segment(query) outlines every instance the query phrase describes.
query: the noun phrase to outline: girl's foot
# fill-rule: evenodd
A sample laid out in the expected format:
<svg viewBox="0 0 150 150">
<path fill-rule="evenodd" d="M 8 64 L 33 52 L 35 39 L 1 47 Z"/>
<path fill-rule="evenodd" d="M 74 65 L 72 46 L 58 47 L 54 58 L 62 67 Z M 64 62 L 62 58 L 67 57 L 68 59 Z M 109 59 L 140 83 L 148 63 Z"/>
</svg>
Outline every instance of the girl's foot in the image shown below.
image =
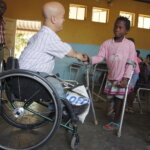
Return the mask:
<svg viewBox="0 0 150 150">
<path fill-rule="evenodd" d="M 134 113 L 134 111 L 133 107 L 127 107 L 125 110 L 125 112 L 132 113 Z"/>
<path fill-rule="evenodd" d="M 119 124 L 114 122 L 111 122 L 103 126 L 103 130 L 104 129 L 108 131 L 111 131 L 118 130 L 120 125 Z"/>
</svg>

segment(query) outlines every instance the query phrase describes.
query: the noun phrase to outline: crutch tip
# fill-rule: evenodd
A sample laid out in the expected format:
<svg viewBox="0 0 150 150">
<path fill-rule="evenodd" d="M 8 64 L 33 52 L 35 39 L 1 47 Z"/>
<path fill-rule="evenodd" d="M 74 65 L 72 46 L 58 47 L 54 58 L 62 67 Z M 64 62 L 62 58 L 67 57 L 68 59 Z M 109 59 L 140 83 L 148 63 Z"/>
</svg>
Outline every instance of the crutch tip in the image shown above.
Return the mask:
<svg viewBox="0 0 150 150">
<path fill-rule="evenodd" d="M 96 119 L 95 121 L 95 125 L 98 125 L 98 121 Z"/>
<path fill-rule="evenodd" d="M 121 133 L 117 133 L 117 137 L 121 137 Z"/>
<path fill-rule="evenodd" d="M 143 111 L 140 111 L 141 116 L 143 113 Z"/>
</svg>

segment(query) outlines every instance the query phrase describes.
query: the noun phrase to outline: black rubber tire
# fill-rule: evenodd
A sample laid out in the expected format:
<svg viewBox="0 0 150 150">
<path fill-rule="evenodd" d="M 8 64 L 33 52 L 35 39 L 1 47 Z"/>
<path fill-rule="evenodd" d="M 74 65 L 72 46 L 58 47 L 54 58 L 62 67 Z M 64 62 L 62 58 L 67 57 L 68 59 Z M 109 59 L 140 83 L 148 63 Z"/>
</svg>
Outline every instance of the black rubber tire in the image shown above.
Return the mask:
<svg viewBox="0 0 150 150">
<path fill-rule="evenodd" d="M 55 133 L 57 129 L 60 125 L 62 117 L 61 115 L 62 110 L 61 109 L 61 104 L 56 91 L 54 89 L 50 83 L 47 83 L 47 80 L 42 77 L 36 73 L 24 70 L 17 69 L 19 70 L 13 70 L 5 72 L 0 75 L 0 82 L 1 80 L 4 85 L 4 81 L 9 78 L 9 79 L 15 77 L 26 77 L 34 80 L 35 81 L 40 83 L 51 95 L 53 99 L 53 103 L 55 107 L 55 118 L 51 126 L 53 127 L 50 129 L 49 129 L 48 133 L 44 133 L 47 135 L 43 135 L 46 137 L 42 137 L 42 139 L 35 144 L 29 146 L 27 145 L 24 147 L 19 147 L 20 146 L 18 143 L 18 147 L 11 147 L 13 146 L 8 147 L 2 144 L 0 140 L 0 148 L 3 149 L 10 150 L 8 149 L 23 150 L 28 150 L 35 149 L 40 146 L 44 144 L 48 139 L 52 138 L 52 137 Z M 15 127 L 23 129 L 29 129 L 38 128 L 45 124 L 47 122 L 51 123 L 50 122 L 50 121 L 44 118 L 38 122 L 35 122 L 30 124 L 26 124 L 18 122 L 17 122 L 11 118 L 9 116 L 4 108 L 4 104 L 9 102 L 5 101 L 4 102 L 3 93 L 1 92 L 6 91 L 5 87 L 2 87 L 1 89 L 0 104 L 1 104 L 0 108 L 2 117 L 11 125 L 12 125 Z M 50 113 L 49 113 L 44 117 L 49 117 L 50 115 Z M 50 103 L 49 101 L 45 103 Z M 12 130 L 12 135 L 13 133 L 13 128 Z M 2 138 L 3 137 L 0 137 L 1 140 Z M 5 95 L 7 95 L 6 93 Z M 33 102 L 32 100 L 31 102 Z M 9 132 L 11 132 L 10 130 Z"/>
<path fill-rule="evenodd" d="M 78 147 L 80 142 L 80 138 L 78 134 L 75 134 L 72 136 L 71 145 L 72 150 L 78 150 Z"/>
<path fill-rule="evenodd" d="M 10 117 L 8 114 L 8 113 L 7 109 L 6 111 L 3 104 L 1 110 L 1 115 L 3 118 L 4 119 L 9 123 L 9 124 L 22 129 L 32 129 L 37 128 L 45 124 L 47 121 L 46 119 L 42 118 L 43 119 L 39 121 L 31 124 L 25 124 L 17 122 L 11 118 Z M 20 102 L 16 101 L 16 103 L 26 103 L 24 102 Z M 11 108 L 8 109 L 13 109 L 13 107 L 11 105 L 11 103 L 10 105 Z M 51 114 L 47 114 L 47 117 L 51 116 L 49 115 Z M 41 104 L 39 103 L 35 102 L 37 103 L 35 104 Z M 8 103 L 10 103 L 10 102 L 8 100 Z M 48 108 L 48 103 L 47 106 Z M 13 76 L 15 76 L 14 74 Z M 41 103 L 42 105 L 42 102 Z"/>
</svg>

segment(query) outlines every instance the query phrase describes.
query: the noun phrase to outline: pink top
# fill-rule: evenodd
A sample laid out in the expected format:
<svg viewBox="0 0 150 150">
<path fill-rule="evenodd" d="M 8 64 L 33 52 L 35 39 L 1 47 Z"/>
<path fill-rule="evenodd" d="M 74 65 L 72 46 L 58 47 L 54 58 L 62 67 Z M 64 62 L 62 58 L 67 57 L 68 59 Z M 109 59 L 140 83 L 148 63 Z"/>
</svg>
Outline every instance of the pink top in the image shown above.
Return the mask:
<svg viewBox="0 0 150 150">
<path fill-rule="evenodd" d="M 133 69 L 132 65 L 126 65 L 128 59 L 129 60 L 134 61 L 135 59 L 136 54 L 135 47 L 133 42 L 125 38 L 121 41 L 123 42 L 115 42 L 114 39 L 111 39 L 104 42 L 101 46 L 97 56 L 93 56 L 92 59 L 92 64 L 100 63 L 101 62 L 105 59 L 106 59 L 106 61 L 108 69 L 108 79 L 111 80 L 115 80 L 119 81 L 124 77 L 126 78 L 130 78 L 132 69 Z"/>
</svg>

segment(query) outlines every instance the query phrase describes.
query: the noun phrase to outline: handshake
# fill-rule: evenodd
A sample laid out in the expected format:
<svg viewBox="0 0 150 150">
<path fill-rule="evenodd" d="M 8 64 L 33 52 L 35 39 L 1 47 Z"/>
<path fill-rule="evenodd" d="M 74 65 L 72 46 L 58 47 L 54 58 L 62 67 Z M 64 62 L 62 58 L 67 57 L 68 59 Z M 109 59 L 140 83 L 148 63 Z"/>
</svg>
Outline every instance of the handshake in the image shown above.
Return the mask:
<svg viewBox="0 0 150 150">
<path fill-rule="evenodd" d="M 77 59 L 83 62 L 89 63 L 90 59 L 88 55 L 86 54 L 78 53 L 77 55 Z"/>
</svg>

